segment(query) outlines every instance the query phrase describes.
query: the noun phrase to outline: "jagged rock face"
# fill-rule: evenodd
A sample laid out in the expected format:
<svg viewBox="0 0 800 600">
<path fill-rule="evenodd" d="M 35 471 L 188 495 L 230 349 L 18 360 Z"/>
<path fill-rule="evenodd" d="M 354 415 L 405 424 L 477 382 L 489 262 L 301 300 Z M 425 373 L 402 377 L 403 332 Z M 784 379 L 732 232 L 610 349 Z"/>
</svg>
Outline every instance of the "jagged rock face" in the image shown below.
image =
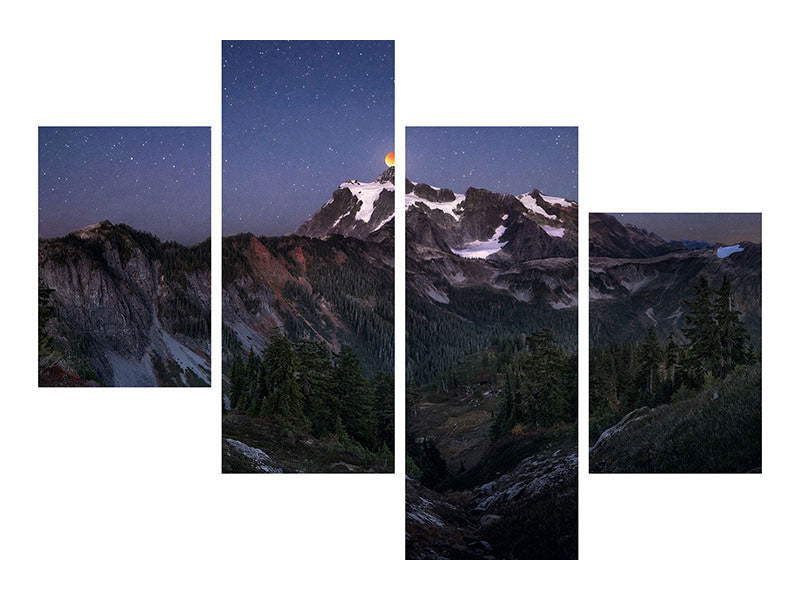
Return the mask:
<svg viewBox="0 0 800 600">
<path fill-rule="evenodd" d="M 230 342 L 226 348 L 261 352 L 276 331 L 281 331 L 292 339 L 310 339 L 324 342 L 337 353 L 345 343 L 358 352 L 367 373 L 381 370 L 391 373 L 393 337 L 393 239 L 361 239 L 334 235 L 321 239 L 291 235 L 277 238 L 259 238 L 249 233 L 223 238 L 223 320 Z"/>
<path fill-rule="evenodd" d="M 616 343 L 637 341 L 644 337 L 651 326 L 663 341 L 671 335 L 678 341 L 685 341 L 682 331 L 687 311 L 686 301 L 694 298 L 694 286 L 699 277 L 705 278 L 713 289 L 718 289 L 725 277 L 731 282 L 734 305 L 742 314 L 742 319 L 753 343 L 758 347 L 761 337 L 761 245 L 742 241 L 742 251 L 721 259 L 717 254 L 717 247 L 679 251 L 648 258 L 620 258 L 590 257 L 589 289 L 590 305 L 590 347 L 602 347 Z"/>
<path fill-rule="evenodd" d="M 394 167 L 390 167 L 374 181 L 366 183 L 352 180 L 343 183 L 334 191 L 330 200 L 307 221 L 298 227 L 296 235 L 321 238 L 335 234 L 363 239 L 374 235 L 394 219 Z"/>
<path fill-rule="evenodd" d="M 646 258 L 662 255 L 671 252 L 684 250 L 685 246 L 679 242 L 672 241 L 668 242 L 655 234 L 631 225 L 623 225 L 613 216 L 600 213 L 590 213 L 589 221 L 590 227 L 589 236 L 590 242 L 589 253 L 591 257 L 634 258 Z"/>
<path fill-rule="evenodd" d="M 513 262 L 558 256 L 565 257 L 577 256 L 577 204 L 562 199 L 544 196 L 537 190 L 518 196 L 474 188 L 467 189 L 465 194 L 454 194 L 451 190 L 436 188 L 429 185 L 407 181 L 406 212 L 410 225 L 407 231 L 409 245 L 433 247 L 464 257 L 506 262 Z"/>
<path fill-rule="evenodd" d="M 59 315 L 47 325 L 66 356 L 66 366 L 74 368 L 76 364 L 90 367 L 103 385 L 138 386 L 208 384 L 210 380 L 209 352 L 210 306 L 210 264 L 202 264 L 200 256 L 209 255 L 209 243 L 188 249 L 173 243 L 163 244 L 156 238 L 124 226 L 103 222 L 61 238 L 39 240 L 39 277 L 45 286 L 53 290 L 51 299 Z"/>
</svg>

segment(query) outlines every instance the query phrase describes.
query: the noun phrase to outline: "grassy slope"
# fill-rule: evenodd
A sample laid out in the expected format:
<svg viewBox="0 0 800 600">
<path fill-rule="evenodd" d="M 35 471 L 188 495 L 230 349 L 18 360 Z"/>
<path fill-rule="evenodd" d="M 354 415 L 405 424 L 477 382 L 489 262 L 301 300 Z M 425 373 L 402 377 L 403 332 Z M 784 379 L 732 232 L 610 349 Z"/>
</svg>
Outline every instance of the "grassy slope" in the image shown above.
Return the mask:
<svg viewBox="0 0 800 600">
<path fill-rule="evenodd" d="M 687 399 L 645 411 L 640 418 L 632 420 L 617 433 L 606 440 L 602 440 L 590 454 L 590 472 L 719 473 L 761 471 L 761 365 L 738 368 L 723 381 L 710 384 Z"/>
</svg>

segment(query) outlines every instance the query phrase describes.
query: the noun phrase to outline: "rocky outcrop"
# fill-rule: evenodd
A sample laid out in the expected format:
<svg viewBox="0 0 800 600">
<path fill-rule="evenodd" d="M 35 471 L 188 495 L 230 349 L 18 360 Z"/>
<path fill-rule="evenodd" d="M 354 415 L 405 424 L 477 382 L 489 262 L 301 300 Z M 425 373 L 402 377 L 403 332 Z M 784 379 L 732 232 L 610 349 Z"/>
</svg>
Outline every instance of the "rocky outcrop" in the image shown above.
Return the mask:
<svg viewBox="0 0 800 600">
<path fill-rule="evenodd" d="M 539 451 L 522 459 L 511 471 L 479 486 L 464 491 L 436 492 L 407 477 L 406 486 L 406 559 L 508 559 L 577 558 L 577 448 L 567 447 Z"/>
</svg>

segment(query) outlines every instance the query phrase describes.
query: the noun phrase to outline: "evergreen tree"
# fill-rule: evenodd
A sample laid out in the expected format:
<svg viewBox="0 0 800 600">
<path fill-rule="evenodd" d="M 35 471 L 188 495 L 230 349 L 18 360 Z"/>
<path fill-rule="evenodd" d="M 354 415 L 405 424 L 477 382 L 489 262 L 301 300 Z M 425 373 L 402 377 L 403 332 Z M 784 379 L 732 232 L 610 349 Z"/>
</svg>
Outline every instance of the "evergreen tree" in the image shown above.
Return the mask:
<svg viewBox="0 0 800 600">
<path fill-rule="evenodd" d="M 374 399 L 374 407 L 377 423 L 377 438 L 378 444 L 385 444 L 388 450 L 394 452 L 394 380 L 391 376 L 384 373 L 378 373 L 373 381 Z"/>
<path fill-rule="evenodd" d="M 643 398 L 648 403 L 658 402 L 657 393 L 659 386 L 658 375 L 659 365 L 662 359 L 662 350 L 655 332 L 654 328 L 650 327 L 648 331 L 647 335 L 642 343 L 638 346 L 637 358 L 639 365 L 639 379 L 643 385 Z"/>
<path fill-rule="evenodd" d="M 245 368 L 240 353 L 235 353 L 233 357 L 230 369 L 229 382 L 229 400 L 231 410 L 236 410 L 240 408 L 240 404 L 245 404 Z"/>
<path fill-rule="evenodd" d="M 297 364 L 291 344 L 285 336 L 279 333 L 274 335 L 269 345 L 265 351 L 263 364 L 265 369 L 264 383 L 266 388 L 259 414 L 263 417 L 275 417 L 291 421 L 298 419 L 302 416 L 301 403 L 301 394 L 297 379 Z"/>
<path fill-rule="evenodd" d="M 695 284 L 695 296 L 693 300 L 686 301 L 689 311 L 686 317 L 686 326 L 683 330 L 684 335 L 690 340 L 687 350 L 687 366 L 686 373 L 694 385 L 700 385 L 706 378 L 706 374 L 713 374 L 717 365 L 720 351 L 720 343 L 719 332 L 714 317 L 711 292 L 706 279 L 701 276 Z"/>
<path fill-rule="evenodd" d="M 366 447 L 375 448 L 376 422 L 375 415 L 368 388 L 360 370 L 358 357 L 352 348 L 348 346 L 343 346 L 338 358 L 335 374 L 335 390 L 340 408 L 341 419 L 345 429 L 351 437 Z"/>
<path fill-rule="evenodd" d="M 335 428 L 335 423 L 333 418 L 334 394 L 333 376 L 330 352 L 324 343 L 307 340 L 301 340 L 296 346 L 299 371 L 298 378 L 298 384 L 300 389 L 303 412 L 310 424 L 313 434 L 318 437 L 334 432 Z"/>
<path fill-rule="evenodd" d="M 563 379 L 564 369 L 564 354 L 556 344 L 550 331 L 546 329 L 533 334 L 530 341 L 531 355 L 527 366 L 529 371 L 530 390 L 533 397 L 533 414 L 529 415 L 528 420 L 534 422 L 538 426 L 548 427 L 559 421 L 568 419 L 569 406 Z"/>
<path fill-rule="evenodd" d="M 725 275 L 722 285 L 716 293 L 713 303 L 713 311 L 718 330 L 720 350 L 717 365 L 716 375 L 723 376 L 730 372 L 736 364 L 749 363 L 751 358 L 748 345 L 749 337 L 741 320 L 739 312 L 735 308 L 732 296 L 730 282 Z"/>
</svg>

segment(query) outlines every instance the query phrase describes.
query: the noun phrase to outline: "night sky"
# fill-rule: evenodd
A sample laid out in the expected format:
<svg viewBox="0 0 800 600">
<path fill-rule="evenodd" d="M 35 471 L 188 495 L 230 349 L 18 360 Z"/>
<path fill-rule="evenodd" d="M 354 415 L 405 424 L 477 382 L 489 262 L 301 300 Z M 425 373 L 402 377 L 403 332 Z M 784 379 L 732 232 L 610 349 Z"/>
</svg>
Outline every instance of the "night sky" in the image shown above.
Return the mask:
<svg viewBox="0 0 800 600">
<path fill-rule="evenodd" d="M 761 213 L 610 213 L 622 223 L 634 225 L 652 232 L 667 240 L 687 239 L 714 243 L 733 244 L 742 241 L 761 243 Z"/>
<path fill-rule="evenodd" d="M 340 183 L 350 179 L 372 181 L 385 169 L 384 156 L 394 149 L 394 42 L 388 41 L 222 41 L 223 114 L 223 235 L 245 232 L 267 235 L 291 233 L 325 203 Z"/>
<path fill-rule="evenodd" d="M 406 176 L 415 182 L 448 188 L 461 194 L 469 187 L 485 188 L 492 191 L 520 195 L 536 188 L 546 195 L 578 200 L 578 129 L 574 127 L 411 127 L 406 129 Z"/>
<path fill-rule="evenodd" d="M 156 235 L 163 241 L 173 240 L 185 244 L 192 244 L 210 237 L 210 129 L 206 127 L 39 127 L 39 236 L 44 237 L 59 237 L 77 229 L 105 220 L 118 224 L 122 223 Z"/>
</svg>

